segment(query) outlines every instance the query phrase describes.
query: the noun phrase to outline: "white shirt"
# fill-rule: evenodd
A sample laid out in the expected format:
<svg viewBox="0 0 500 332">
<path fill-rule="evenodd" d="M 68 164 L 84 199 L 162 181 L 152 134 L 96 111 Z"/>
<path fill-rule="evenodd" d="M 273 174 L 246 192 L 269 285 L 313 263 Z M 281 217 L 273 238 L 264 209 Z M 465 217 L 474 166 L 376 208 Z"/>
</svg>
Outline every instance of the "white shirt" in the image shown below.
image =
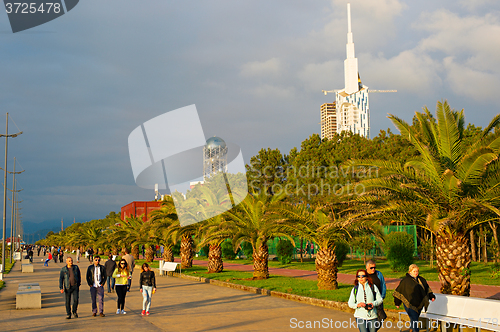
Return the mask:
<svg viewBox="0 0 500 332">
<path fill-rule="evenodd" d="M 100 270 L 99 265 L 95 266 L 94 264 L 94 284 L 93 286 L 97 288 L 101 286 L 99 282 L 100 278 Z"/>
</svg>

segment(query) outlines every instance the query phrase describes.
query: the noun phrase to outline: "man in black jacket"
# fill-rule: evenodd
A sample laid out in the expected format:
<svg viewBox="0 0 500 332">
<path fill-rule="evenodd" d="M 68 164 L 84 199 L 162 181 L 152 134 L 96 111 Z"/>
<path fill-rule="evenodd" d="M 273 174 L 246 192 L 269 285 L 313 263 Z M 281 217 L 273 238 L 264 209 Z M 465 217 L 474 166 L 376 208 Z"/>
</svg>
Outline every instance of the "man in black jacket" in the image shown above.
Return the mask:
<svg viewBox="0 0 500 332">
<path fill-rule="evenodd" d="M 71 319 L 71 312 L 75 318 L 78 318 L 77 310 L 79 298 L 79 287 L 81 284 L 81 277 L 79 268 L 77 265 L 73 265 L 73 260 L 70 256 L 66 260 L 66 265 L 62 268 L 60 273 L 59 284 L 60 292 L 65 294 L 65 302 L 67 315 L 67 319 Z M 71 309 L 71 297 L 73 297 L 72 310 Z"/>
<path fill-rule="evenodd" d="M 114 289 L 115 284 L 115 280 L 112 276 L 113 273 L 117 266 L 115 261 L 113 259 L 113 255 L 110 254 L 108 257 L 109 259 L 106 261 L 104 266 L 106 270 L 107 280 L 108 293 L 110 293 L 115 290 Z"/>
<path fill-rule="evenodd" d="M 97 254 L 93 259 L 93 264 L 88 267 L 86 277 L 87 282 L 89 286 L 92 300 L 92 310 L 94 318 L 97 314 L 97 296 L 99 300 L 99 313 L 101 317 L 105 317 L 103 312 L 104 302 L 104 285 L 106 281 L 106 271 L 103 265 L 100 265 L 100 258 Z"/>
</svg>

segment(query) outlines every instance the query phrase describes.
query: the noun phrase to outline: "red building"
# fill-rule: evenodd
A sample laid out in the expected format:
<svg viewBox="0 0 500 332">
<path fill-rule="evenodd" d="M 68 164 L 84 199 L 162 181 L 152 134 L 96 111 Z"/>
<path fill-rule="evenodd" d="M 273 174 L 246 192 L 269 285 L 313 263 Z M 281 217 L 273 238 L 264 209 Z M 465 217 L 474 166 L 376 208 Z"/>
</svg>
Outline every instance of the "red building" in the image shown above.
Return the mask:
<svg viewBox="0 0 500 332">
<path fill-rule="evenodd" d="M 162 201 L 135 201 L 126 205 L 121 208 L 121 219 L 124 220 L 128 217 L 135 216 L 142 216 L 143 221 L 147 221 L 149 215 L 152 211 L 160 209 Z"/>
</svg>

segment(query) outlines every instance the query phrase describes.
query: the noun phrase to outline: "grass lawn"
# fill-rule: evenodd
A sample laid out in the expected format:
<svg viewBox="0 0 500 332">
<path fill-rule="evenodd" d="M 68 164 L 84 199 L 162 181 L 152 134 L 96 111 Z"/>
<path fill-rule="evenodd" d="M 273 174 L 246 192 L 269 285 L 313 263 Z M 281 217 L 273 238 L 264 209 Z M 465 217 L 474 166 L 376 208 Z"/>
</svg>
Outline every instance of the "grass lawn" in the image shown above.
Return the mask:
<svg viewBox="0 0 500 332">
<path fill-rule="evenodd" d="M 225 271 L 221 273 L 215 273 L 207 274 L 206 267 L 194 266 L 191 269 L 182 270 L 184 274 L 214 279 L 243 285 L 255 287 L 292 294 L 316 298 L 341 302 L 347 302 L 349 298 L 353 285 L 339 284 L 339 289 L 335 290 L 318 290 L 316 281 L 280 276 L 271 275 L 269 279 L 263 280 L 245 280 L 253 277 L 251 272 L 229 271 Z M 392 291 L 388 291 L 384 303 L 385 307 L 391 309 L 396 309 L 392 295 Z"/>
<path fill-rule="evenodd" d="M 486 264 L 481 262 L 471 262 L 471 282 L 475 284 L 494 285 L 500 286 L 500 277 L 493 278 L 490 271 L 495 263 L 491 262 Z M 293 261 L 289 264 L 283 264 L 278 261 L 269 261 L 269 267 L 278 268 L 284 268 L 315 271 L 315 266 L 314 259 L 307 258 L 302 264 L 300 261 Z M 436 264 L 435 262 L 433 268 L 429 267 L 429 262 L 417 260 L 414 263 L 418 265 L 420 269 L 420 273 L 426 280 L 435 281 L 439 281 Z M 406 272 L 395 272 L 391 269 L 387 260 L 379 259 L 377 261 L 377 269 L 381 271 L 385 278 L 401 278 L 405 276 Z M 339 267 L 339 273 L 350 274 L 355 274 L 356 270 L 365 267 L 362 260 L 352 259 L 346 259 L 341 267 Z M 224 260 L 224 262 L 231 263 L 249 265 L 253 264 L 252 260 L 244 259 L 237 259 L 233 260 Z"/>
</svg>

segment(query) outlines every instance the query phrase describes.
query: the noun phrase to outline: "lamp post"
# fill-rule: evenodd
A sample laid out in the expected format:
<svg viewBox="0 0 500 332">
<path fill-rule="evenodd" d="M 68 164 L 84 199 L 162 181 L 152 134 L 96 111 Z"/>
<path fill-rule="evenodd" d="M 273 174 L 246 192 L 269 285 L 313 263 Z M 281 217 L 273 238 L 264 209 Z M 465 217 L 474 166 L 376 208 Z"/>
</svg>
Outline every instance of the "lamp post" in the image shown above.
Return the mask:
<svg viewBox="0 0 500 332">
<path fill-rule="evenodd" d="M 16 137 L 22 133 L 22 131 L 18 133 L 9 135 L 8 132 L 8 113 L 6 113 L 6 131 L 5 135 L 0 135 L 0 137 L 5 137 L 5 152 L 4 175 L 4 196 L 3 215 L 2 248 L 2 265 L 0 273 L 2 274 L 5 273 L 5 246 L 6 240 L 5 242 L 6 230 L 6 217 L 7 185 L 7 162 L 8 140 L 9 137 Z"/>
<path fill-rule="evenodd" d="M 15 233 L 13 229 L 14 222 L 13 224 L 14 217 L 15 201 L 18 198 L 15 198 L 15 194 L 18 192 L 22 191 L 24 189 L 16 190 L 16 184 L 15 175 L 24 172 L 24 170 L 19 172 L 15 172 L 16 163 L 16 159 L 14 156 L 14 164 L 13 171 L 8 173 L 13 174 L 13 185 L 12 194 L 11 221 L 11 239 Z M 11 242 L 10 259 L 10 263 L 12 263 L 13 259 L 13 250 L 12 239 Z"/>
</svg>

